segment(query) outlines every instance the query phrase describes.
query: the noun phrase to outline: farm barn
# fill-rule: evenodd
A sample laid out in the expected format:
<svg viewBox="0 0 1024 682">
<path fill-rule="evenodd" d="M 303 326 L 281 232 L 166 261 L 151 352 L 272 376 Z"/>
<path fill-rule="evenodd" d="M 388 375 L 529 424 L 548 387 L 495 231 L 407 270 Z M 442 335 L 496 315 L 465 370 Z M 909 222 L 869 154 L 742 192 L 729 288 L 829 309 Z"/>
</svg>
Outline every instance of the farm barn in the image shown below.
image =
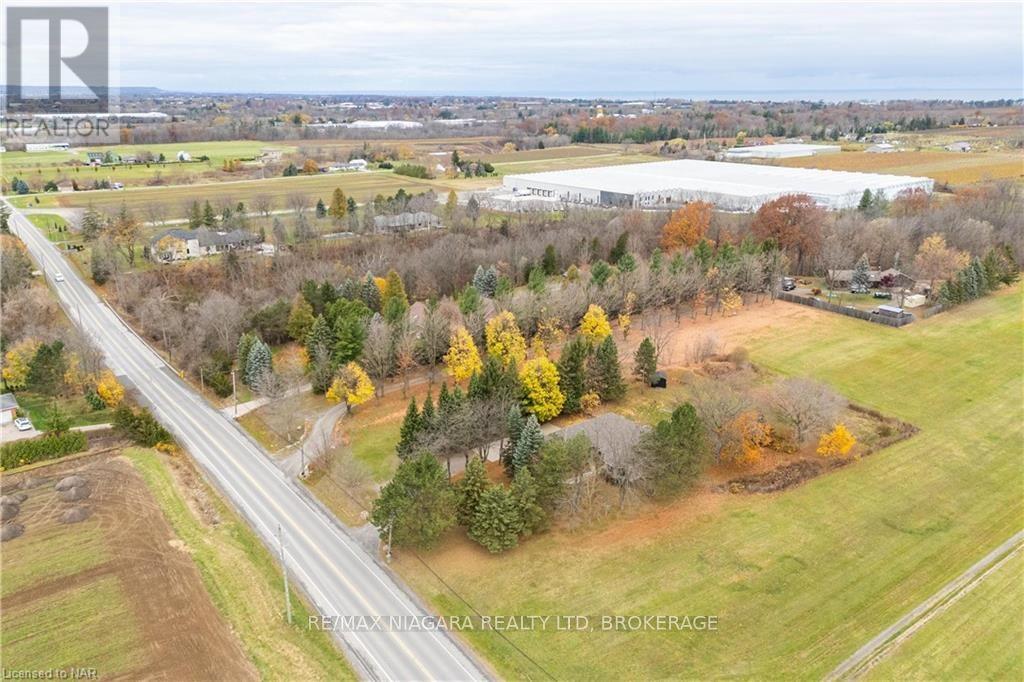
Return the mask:
<svg viewBox="0 0 1024 682">
<path fill-rule="evenodd" d="M 826 209 L 856 208 L 866 188 L 891 199 L 903 192 L 916 189 L 932 192 L 934 181 L 930 178 L 796 168 L 696 160 L 679 160 L 506 176 L 503 182 L 504 190 L 520 197 L 537 196 L 570 203 L 647 208 L 680 204 L 698 200 L 707 201 L 725 211 L 754 211 L 766 202 L 791 194 L 807 194 Z"/>
</svg>

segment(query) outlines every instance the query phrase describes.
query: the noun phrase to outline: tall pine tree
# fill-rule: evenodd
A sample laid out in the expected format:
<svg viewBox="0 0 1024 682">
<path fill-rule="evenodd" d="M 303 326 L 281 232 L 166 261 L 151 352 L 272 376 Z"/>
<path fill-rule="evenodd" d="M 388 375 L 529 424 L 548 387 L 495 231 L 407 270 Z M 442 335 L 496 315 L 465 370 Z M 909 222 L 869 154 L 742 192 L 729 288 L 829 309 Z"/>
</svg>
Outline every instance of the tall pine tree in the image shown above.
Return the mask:
<svg viewBox="0 0 1024 682">
<path fill-rule="evenodd" d="M 594 356 L 594 389 L 604 402 L 621 399 L 625 394 L 626 388 L 621 372 L 617 348 L 611 336 L 607 336 L 598 347 Z"/>
</svg>

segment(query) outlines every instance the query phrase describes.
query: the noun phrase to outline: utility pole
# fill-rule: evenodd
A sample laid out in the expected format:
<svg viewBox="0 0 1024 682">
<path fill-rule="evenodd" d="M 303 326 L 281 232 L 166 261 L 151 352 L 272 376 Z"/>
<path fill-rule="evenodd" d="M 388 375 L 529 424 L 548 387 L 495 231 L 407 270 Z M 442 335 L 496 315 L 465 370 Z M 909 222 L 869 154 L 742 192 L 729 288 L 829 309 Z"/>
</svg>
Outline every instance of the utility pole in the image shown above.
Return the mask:
<svg viewBox="0 0 1024 682">
<path fill-rule="evenodd" d="M 280 558 L 284 582 L 284 592 L 286 609 L 287 621 L 290 625 L 292 622 L 292 609 L 290 600 L 290 596 L 288 580 L 288 572 L 285 560 L 283 538 L 282 528 L 278 523 L 278 536 L 280 552 Z"/>
<path fill-rule="evenodd" d="M 388 530 L 388 537 L 386 557 L 387 563 L 390 564 L 391 563 L 392 555 L 391 546 L 392 548 L 392 533 L 394 518 L 393 514 L 389 519 Z"/>
<path fill-rule="evenodd" d="M 199 369 L 200 374 L 201 384 L 201 389 L 204 394 L 205 392 L 205 385 L 203 368 L 201 365 Z"/>
<path fill-rule="evenodd" d="M 233 368 L 231 372 L 232 380 L 232 388 L 234 400 L 234 417 L 237 418 L 238 414 L 238 400 L 236 386 L 236 380 L 235 371 Z"/>
</svg>

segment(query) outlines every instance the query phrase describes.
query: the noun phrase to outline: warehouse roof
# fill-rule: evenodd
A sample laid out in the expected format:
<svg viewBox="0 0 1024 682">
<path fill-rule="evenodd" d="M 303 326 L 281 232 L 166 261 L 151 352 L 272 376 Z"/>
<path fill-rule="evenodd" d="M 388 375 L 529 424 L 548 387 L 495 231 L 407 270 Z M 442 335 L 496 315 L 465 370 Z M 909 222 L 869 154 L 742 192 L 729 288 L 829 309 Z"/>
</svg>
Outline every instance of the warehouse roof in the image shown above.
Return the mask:
<svg viewBox="0 0 1024 682">
<path fill-rule="evenodd" d="M 931 185 L 931 179 L 919 177 L 757 165 L 710 161 L 678 160 L 506 176 L 504 184 L 509 186 L 545 183 L 627 194 L 683 189 L 752 197 L 777 194 L 798 193 L 833 195 L 861 192 L 866 188 L 874 189 L 920 183 Z"/>
</svg>

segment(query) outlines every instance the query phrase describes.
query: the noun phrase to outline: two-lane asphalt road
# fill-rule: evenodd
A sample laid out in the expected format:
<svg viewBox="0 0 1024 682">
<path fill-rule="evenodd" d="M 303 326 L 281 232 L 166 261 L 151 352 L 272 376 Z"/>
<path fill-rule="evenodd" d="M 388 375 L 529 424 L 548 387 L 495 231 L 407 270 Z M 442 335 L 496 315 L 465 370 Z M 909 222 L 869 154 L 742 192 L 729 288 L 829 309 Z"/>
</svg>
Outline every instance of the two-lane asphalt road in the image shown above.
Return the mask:
<svg viewBox="0 0 1024 682">
<path fill-rule="evenodd" d="M 400 618 L 408 620 L 428 615 L 340 526 L 307 500 L 235 423 L 217 411 L 175 375 L 159 357 L 97 297 L 55 247 L 12 206 L 11 228 L 24 242 L 52 285 L 72 320 L 85 330 L 102 350 L 111 368 L 134 386 L 156 414 L 242 514 L 276 557 L 278 550 L 277 534 L 280 527 L 285 539 L 285 559 L 292 580 L 298 582 L 321 614 L 329 616 Z M 356 668 L 365 677 L 399 680 L 454 680 L 485 679 L 484 670 L 443 631 L 342 628 L 334 630 Z M 58 271 L 65 281 L 55 281 Z"/>
</svg>

